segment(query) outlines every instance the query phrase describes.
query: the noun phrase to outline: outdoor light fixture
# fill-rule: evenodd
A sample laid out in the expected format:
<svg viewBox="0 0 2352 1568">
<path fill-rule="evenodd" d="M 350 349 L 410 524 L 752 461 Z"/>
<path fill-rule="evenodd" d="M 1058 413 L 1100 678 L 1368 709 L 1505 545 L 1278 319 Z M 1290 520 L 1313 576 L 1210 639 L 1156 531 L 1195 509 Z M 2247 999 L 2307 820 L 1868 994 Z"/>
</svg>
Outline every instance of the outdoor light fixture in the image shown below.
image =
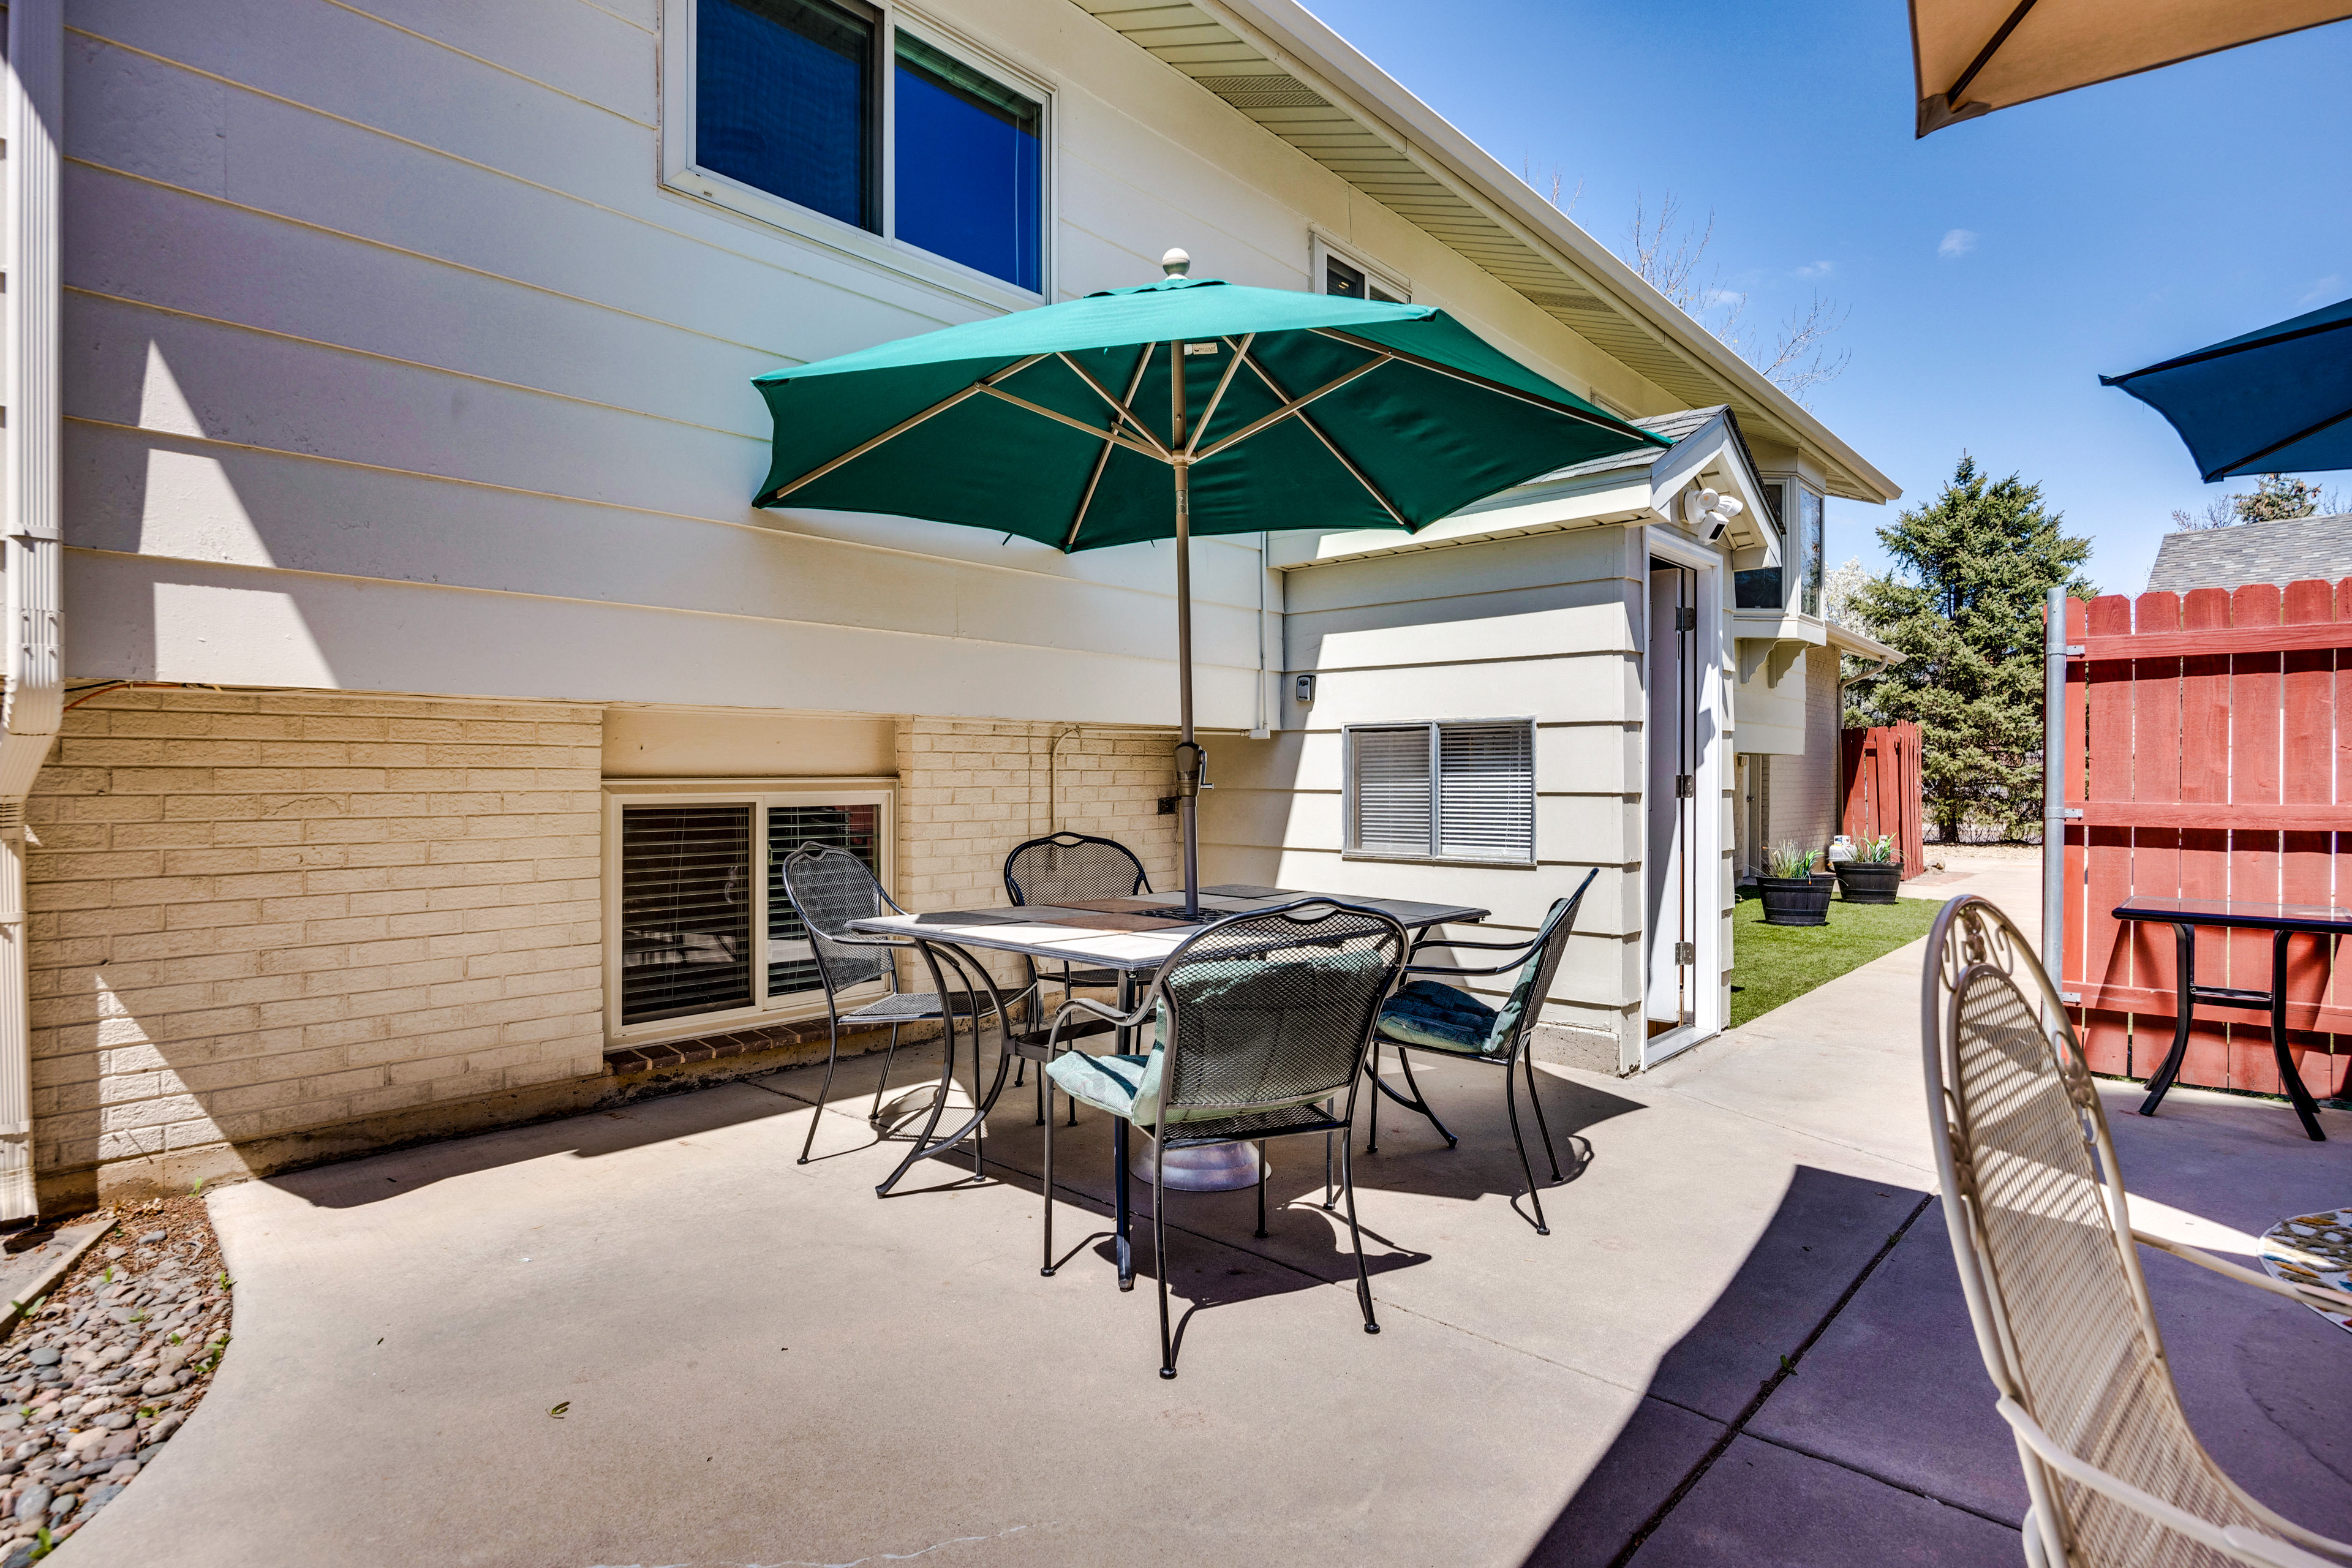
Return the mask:
<svg viewBox="0 0 2352 1568">
<path fill-rule="evenodd" d="M 1684 522 L 1695 531 L 1704 531 L 1707 542 L 1713 542 L 1721 537 L 1731 521 L 1746 510 L 1744 504 L 1735 498 L 1710 489 L 1699 488 L 1685 494 L 1682 507 Z"/>
</svg>

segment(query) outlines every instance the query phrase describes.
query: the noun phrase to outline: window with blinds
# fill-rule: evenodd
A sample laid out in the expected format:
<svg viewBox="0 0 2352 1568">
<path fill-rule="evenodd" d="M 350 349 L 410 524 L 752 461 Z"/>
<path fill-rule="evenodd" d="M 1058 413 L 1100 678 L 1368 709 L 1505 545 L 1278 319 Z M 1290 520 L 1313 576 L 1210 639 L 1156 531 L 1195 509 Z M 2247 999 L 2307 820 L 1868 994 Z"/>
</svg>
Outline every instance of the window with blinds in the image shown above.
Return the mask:
<svg viewBox="0 0 2352 1568">
<path fill-rule="evenodd" d="M 1347 851 L 1360 856 L 1531 865 L 1535 858 L 1535 794 L 1532 721 L 1513 720 L 1352 726 L 1346 731 Z"/>
<path fill-rule="evenodd" d="M 751 962 L 752 897 L 751 871 L 751 807 L 748 805 L 627 805 L 621 812 L 621 1014 L 624 1026 L 749 1006 L 752 1000 Z"/>
<path fill-rule="evenodd" d="M 619 1037 L 667 1037 L 733 1023 L 753 1024 L 776 1009 L 794 1017 L 821 1004 L 822 987 L 807 936 L 782 887 L 782 864 L 793 851 L 810 842 L 850 850 L 887 886 L 888 794 L 878 790 L 821 793 L 804 788 L 688 796 L 656 785 L 612 788 L 607 853 L 615 926 L 609 940 L 615 958 L 608 992 L 612 1031 Z"/>
</svg>

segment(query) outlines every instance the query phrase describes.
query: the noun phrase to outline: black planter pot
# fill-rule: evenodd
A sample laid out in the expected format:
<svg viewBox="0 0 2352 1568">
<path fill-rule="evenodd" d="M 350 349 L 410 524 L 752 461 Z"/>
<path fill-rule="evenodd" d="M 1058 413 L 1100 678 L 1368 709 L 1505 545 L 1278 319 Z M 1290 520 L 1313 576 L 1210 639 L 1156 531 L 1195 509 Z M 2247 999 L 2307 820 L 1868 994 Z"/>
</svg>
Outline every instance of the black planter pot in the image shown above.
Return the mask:
<svg viewBox="0 0 2352 1568">
<path fill-rule="evenodd" d="M 1766 923 L 1781 925 L 1819 926 L 1827 924 L 1831 889 L 1810 878 L 1794 879 L 1759 878 L 1757 884 L 1764 905 Z"/>
<path fill-rule="evenodd" d="M 1836 872 L 1845 901 L 1868 904 L 1894 904 L 1903 868 L 1899 860 L 1877 863 L 1846 862 L 1836 867 Z"/>
</svg>

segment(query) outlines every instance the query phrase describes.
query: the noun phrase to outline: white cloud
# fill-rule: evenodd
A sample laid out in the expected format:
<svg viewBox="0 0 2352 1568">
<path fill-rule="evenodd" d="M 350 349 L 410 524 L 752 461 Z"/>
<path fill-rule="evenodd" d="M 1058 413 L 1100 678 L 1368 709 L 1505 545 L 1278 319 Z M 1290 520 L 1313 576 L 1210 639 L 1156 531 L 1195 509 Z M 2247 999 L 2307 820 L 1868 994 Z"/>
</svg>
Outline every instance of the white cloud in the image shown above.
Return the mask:
<svg viewBox="0 0 2352 1568">
<path fill-rule="evenodd" d="M 2345 291 L 2341 274 L 2332 273 L 2315 281 L 2297 302 L 2301 307 L 2308 309 L 2332 302 L 2343 297 Z"/>
<path fill-rule="evenodd" d="M 1833 272 L 1835 264 L 1830 260 L 1821 260 L 1795 268 L 1794 277 L 1805 279 L 1816 279 L 1828 277 Z"/>
<path fill-rule="evenodd" d="M 1747 295 L 1743 292 L 1717 288 L 1704 290 L 1700 301 L 1702 310 L 1735 309 L 1744 304 Z"/>
<path fill-rule="evenodd" d="M 1955 227 L 1944 235 L 1937 247 L 1938 257 L 1945 259 L 1956 259 L 1970 253 L 1976 248 L 1979 239 L 1977 232 Z"/>
</svg>

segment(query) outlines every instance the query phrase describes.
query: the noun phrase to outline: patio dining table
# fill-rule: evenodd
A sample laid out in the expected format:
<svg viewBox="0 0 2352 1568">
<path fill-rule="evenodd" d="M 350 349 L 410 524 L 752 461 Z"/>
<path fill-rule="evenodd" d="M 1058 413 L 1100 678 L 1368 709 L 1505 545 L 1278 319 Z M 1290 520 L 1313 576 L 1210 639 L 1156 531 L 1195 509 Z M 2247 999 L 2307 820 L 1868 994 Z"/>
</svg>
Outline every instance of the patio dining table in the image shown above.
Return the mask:
<svg viewBox="0 0 2352 1568">
<path fill-rule="evenodd" d="M 2352 909 L 2258 901 L 2136 896 L 2112 910 L 2115 920 L 2172 925 L 2176 938 L 2176 992 L 2174 1038 L 2168 1056 L 2153 1076 L 2139 1113 L 2152 1117 L 2184 1066 L 2196 1006 L 2202 1005 L 2268 1011 L 2271 1026 L 2271 1041 L 2282 1083 L 2310 1140 L 2325 1142 L 2315 1102 L 2294 1061 L 2287 1033 L 2288 942 L 2295 933 L 2327 939 L 2352 936 Z M 2272 934 L 2271 984 L 2264 989 L 2200 984 L 2196 980 L 2195 931 L 2199 926 L 2267 931 Z"/>
<path fill-rule="evenodd" d="M 875 917 L 849 922 L 859 932 L 912 940 L 919 948 L 984 949 L 1118 973 L 1120 1011 L 1131 1010 L 1138 986 L 1160 968 L 1181 942 L 1209 921 L 1319 897 L 1382 910 L 1416 935 L 1436 925 L 1480 922 L 1492 911 L 1476 907 L 1231 884 L 1200 889 L 1201 920 L 1185 920 L 1181 895 L 1145 895 L 1074 904 L 977 909 Z M 994 1079 L 983 1093 L 979 1083 L 979 1012 L 966 1018 L 973 1032 L 973 1110 L 962 1125 L 945 1134 L 931 1136 L 953 1088 L 954 1040 L 950 1035 L 925 1133 L 877 1191 L 885 1194 L 919 1161 L 945 1152 L 981 1131 L 1007 1078 L 1006 1065 L 1015 1056 L 1043 1062 L 1048 1054 L 1046 1027 L 1016 1032 L 1008 1026 Z M 1166 1185 L 1181 1190 L 1217 1191 L 1255 1184 L 1256 1169 L 1182 1169 L 1171 1154 Z M 1062 1042 L 1108 1032 L 1108 1025 L 1088 1024 L 1063 1031 Z M 935 976 L 954 971 L 926 951 L 925 957 Z M 1119 1031 L 1123 1048 L 1130 1032 Z"/>
</svg>

